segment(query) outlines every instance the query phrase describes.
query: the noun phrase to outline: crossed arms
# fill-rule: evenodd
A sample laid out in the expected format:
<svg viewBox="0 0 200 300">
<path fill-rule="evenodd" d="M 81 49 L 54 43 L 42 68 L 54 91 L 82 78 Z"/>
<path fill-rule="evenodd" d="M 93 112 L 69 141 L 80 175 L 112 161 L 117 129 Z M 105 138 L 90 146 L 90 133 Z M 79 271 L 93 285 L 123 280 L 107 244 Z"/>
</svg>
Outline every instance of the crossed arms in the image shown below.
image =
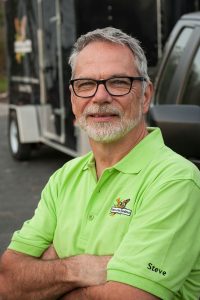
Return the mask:
<svg viewBox="0 0 200 300">
<path fill-rule="evenodd" d="M 122 299 L 131 300 L 137 299 L 144 300 L 153 300 L 158 298 L 146 292 L 128 285 L 117 282 L 106 282 L 106 269 L 110 256 L 97 256 L 84 254 L 63 259 L 59 259 L 53 247 L 50 247 L 40 259 L 10 250 L 5 251 L 1 259 L 0 268 L 0 300 L 35 299 L 39 300 L 50 299 L 54 299 L 73 300 L 77 299 L 88 300 L 107 300 L 105 299 L 114 300 Z"/>
</svg>

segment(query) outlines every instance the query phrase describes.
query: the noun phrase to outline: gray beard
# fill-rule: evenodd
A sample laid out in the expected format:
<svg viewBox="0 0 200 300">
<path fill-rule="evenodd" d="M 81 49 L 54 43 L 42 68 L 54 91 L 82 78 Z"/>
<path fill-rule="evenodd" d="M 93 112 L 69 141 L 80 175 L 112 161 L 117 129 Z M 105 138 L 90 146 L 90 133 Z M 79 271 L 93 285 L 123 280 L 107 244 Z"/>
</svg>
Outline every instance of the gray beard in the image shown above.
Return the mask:
<svg viewBox="0 0 200 300">
<path fill-rule="evenodd" d="M 81 117 L 77 119 L 78 125 L 87 133 L 88 137 L 97 142 L 108 143 L 116 141 L 122 138 L 134 128 L 138 125 L 142 117 L 141 105 L 139 113 L 137 117 L 133 119 L 129 119 L 125 118 L 122 112 L 115 108 L 107 105 L 102 106 L 94 105 L 86 109 Z M 118 118 L 115 122 L 98 122 L 87 124 L 87 118 L 88 114 L 96 114 L 105 113 L 117 114 Z"/>
</svg>

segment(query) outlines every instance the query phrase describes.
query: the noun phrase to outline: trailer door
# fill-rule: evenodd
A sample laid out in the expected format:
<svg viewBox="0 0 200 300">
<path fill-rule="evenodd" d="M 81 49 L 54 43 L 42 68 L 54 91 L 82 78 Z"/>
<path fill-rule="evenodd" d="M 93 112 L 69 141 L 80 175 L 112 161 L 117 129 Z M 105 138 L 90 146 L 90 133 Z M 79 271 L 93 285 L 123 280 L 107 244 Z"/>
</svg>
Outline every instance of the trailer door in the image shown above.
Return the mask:
<svg viewBox="0 0 200 300">
<path fill-rule="evenodd" d="M 42 104 L 40 113 L 42 134 L 44 138 L 61 143 L 64 143 L 65 139 L 64 119 L 65 119 L 64 95 L 63 72 L 63 63 L 61 41 L 61 17 L 60 0 L 38 0 L 38 12 L 39 28 L 38 32 L 39 52 L 40 78 L 41 89 L 40 94 L 41 104 Z"/>
</svg>

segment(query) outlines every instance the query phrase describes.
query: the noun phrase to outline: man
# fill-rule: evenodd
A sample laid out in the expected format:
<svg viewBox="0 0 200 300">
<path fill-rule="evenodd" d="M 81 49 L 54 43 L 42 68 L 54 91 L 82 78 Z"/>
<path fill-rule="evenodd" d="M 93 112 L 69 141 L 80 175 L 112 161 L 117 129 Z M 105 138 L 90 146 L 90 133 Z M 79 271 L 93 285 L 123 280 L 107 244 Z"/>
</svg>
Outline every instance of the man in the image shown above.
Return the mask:
<svg viewBox="0 0 200 300">
<path fill-rule="evenodd" d="M 159 129 L 147 129 L 144 118 L 149 108 L 153 88 L 147 73 L 146 58 L 137 40 L 114 28 L 105 28 L 96 30 L 80 37 L 75 45 L 69 61 L 72 68 L 72 79 L 70 84 L 72 108 L 79 126 L 87 132 L 90 141 L 92 152 L 83 157 L 77 158 L 67 163 L 51 177 L 42 194 L 41 200 L 33 218 L 24 224 L 21 230 L 16 232 L 9 247 L 2 256 L 0 272 L 0 299 L 72 299 L 92 299 L 96 300 L 107 299 L 145 300 L 162 299 L 197 299 L 200 294 L 200 204 L 200 172 L 189 162 L 165 146 Z"/>
</svg>

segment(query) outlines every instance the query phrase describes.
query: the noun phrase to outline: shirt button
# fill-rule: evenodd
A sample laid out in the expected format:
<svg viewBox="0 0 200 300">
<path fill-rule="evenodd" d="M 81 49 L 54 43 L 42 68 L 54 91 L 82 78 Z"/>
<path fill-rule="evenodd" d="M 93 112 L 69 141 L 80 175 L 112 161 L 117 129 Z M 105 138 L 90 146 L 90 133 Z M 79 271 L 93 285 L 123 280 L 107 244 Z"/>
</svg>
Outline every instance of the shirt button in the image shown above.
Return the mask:
<svg viewBox="0 0 200 300">
<path fill-rule="evenodd" d="M 94 215 L 89 215 L 88 218 L 91 222 L 94 218 Z"/>
</svg>

